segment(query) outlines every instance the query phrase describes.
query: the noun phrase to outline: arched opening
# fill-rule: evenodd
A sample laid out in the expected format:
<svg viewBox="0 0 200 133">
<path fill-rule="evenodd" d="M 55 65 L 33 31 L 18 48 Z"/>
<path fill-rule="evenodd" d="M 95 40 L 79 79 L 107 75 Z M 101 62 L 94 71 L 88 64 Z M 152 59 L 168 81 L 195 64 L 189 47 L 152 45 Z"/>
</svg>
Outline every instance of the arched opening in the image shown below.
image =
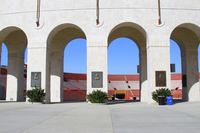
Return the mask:
<svg viewBox="0 0 200 133">
<path fill-rule="evenodd" d="M 6 100 L 9 101 L 25 101 L 26 81 L 26 79 L 24 69 L 24 56 L 25 50 L 27 46 L 27 38 L 24 32 L 20 28 L 16 27 L 7 27 L 1 31 L 0 42 L 2 45 L 3 43 L 3 60 L 2 65 L 4 65 L 6 72 L 7 76 L 6 81 Z M 6 46 L 7 48 L 7 56 L 6 53 Z M 4 53 L 5 51 L 5 55 Z"/>
<path fill-rule="evenodd" d="M 137 45 L 133 40 L 126 38 L 117 38 L 111 42 L 108 48 L 108 72 L 109 76 L 108 77 L 109 81 L 108 85 L 109 91 L 108 91 L 110 95 L 115 95 L 116 99 L 120 99 L 121 98 L 126 100 L 130 100 L 134 98 L 136 99 L 134 100 L 139 100 L 140 85 L 139 81 L 140 77 L 138 69 L 137 69 L 139 65 L 139 49 Z"/>
<path fill-rule="evenodd" d="M 86 81 L 86 74 L 87 70 L 86 65 L 87 67 L 86 60 L 87 56 L 86 58 L 87 53 L 86 49 L 86 40 L 81 38 L 80 38 L 70 41 L 66 46 L 64 52 L 64 94 L 64 101 L 85 101 L 86 99 L 86 88 L 87 90 Z"/>
<path fill-rule="evenodd" d="M 6 98 L 6 84 L 7 74 L 8 54 L 8 50 L 5 44 L 3 43 L 1 44 L 0 45 L 0 100 L 5 100 Z"/>
<path fill-rule="evenodd" d="M 49 80 L 49 88 L 46 89 L 47 97 L 45 98 L 51 102 L 61 102 L 67 100 L 75 100 L 73 96 L 72 95 L 70 99 L 69 96 L 69 89 L 76 89 L 75 91 L 78 89 L 82 89 L 80 88 L 73 88 L 75 83 L 75 81 L 79 81 L 84 80 L 85 83 L 86 81 L 86 75 L 81 77 L 75 74 L 73 74 L 70 76 L 64 75 L 64 67 L 63 69 L 64 63 L 64 50 L 66 46 L 66 51 L 67 53 L 68 44 L 70 47 L 70 43 L 73 43 L 73 40 L 78 39 L 86 39 L 86 37 L 84 33 L 78 26 L 71 24 L 62 24 L 53 29 L 48 38 L 48 58 L 49 72 L 48 76 Z M 76 82 L 76 87 L 78 86 L 78 82 Z M 79 54 L 76 50 L 75 54 Z M 71 62 L 66 62 L 67 65 Z M 73 85 L 70 84 L 73 82 Z M 75 44 L 78 45 L 80 44 Z M 86 92 L 85 95 L 86 97 Z"/>
<path fill-rule="evenodd" d="M 174 40 L 170 40 L 170 63 L 171 67 L 170 65 L 171 71 L 171 92 L 174 100 L 182 100 L 182 70 L 181 63 L 182 65 L 181 60 L 181 49 L 179 45 L 180 44 L 177 44 Z"/>
<path fill-rule="evenodd" d="M 143 28 L 138 25 L 134 23 L 130 23 L 128 22 L 117 25 L 110 33 L 108 39 L 108 65 L 111 61 L 110 54 L 113 54 L 109 52 L 116 46 L 115 43 L 120 43 L 121 47 L 114 51 L 114 52 L 118 54 L 118 56 L 116 57 L 112 57 L 115 61 L 119 62 L 119 56 L 128 51 L 123 51 L 122 47 L 126 45 L 126 41 L 130 41 L 130 46 L 131 44 L 133 48 L 129 49 L 130 50 L 132 49 L 132 54 L 127 56 L 133 56 L 131 57 L 127 57 L 129 58 L 128 62 L 132 62 L 134 65 L 131 67 L 130 63 L 123 67 L 120 67 L 120 71 L 126 72 L 121 74 L 118 70 L 118 73 L 114 72 L 110 72 L 119 66 L 113 66 L 111 69 L 109 65 L 108 86 L 109 94 L 112 98 L 115 97 L 114 99 L 133 100 L 139 100 L 146 103 L 148 94 L 146 86 L 147 87 L 146 81 L 147 79 L 147 67 L 146 46 L 146 33 Z M 118 63 L 121 65 L 125 65 L 125 62 L 121 62 L 122 64 Z M 126 39 L 128 40 L 122 40 L 124 39 L 122 38 Z M 120 59 L 123 60 L 127 60 L 125 59 Z M 130 69 L 129 73 L 128 69 Z M 118 41 L 121 40 L 122 42 Z"/>
<path fill-rule="evenodd" d="M 198 45 L 200 41 L 200 28 L 194 24 L 186 23 L 187 24 L 182 24 L 176 27 L 171 34 L 171 39 L 175 41 L 180 46 L 181 52 L 181 59 L 182 77 L 182 100 L 185 101 L 196 101 L 200 100 L 199 81 L 198 59 Z"/>
</svg>

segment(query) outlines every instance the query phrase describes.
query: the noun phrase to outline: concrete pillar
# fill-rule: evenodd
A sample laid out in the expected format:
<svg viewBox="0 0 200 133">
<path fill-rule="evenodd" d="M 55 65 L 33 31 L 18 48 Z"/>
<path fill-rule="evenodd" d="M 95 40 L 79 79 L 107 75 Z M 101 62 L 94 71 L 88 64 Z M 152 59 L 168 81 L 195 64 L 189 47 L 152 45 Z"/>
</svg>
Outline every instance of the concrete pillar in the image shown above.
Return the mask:
<svg viewBox="0 0 200 133">
<path fill-rule="evenodd" d="M 147 60 L 146 47 L 140 50 L 140 70 L 141 68 L 140 73 L 140 90 L 141 88 L 140 97 L 140 101 L 143 102 L 148 102 L 148 89 L 147 74 Z"/>
<path fill-rule="evenodd" d="M 170 66 L 170 51 L 169 42 L 168 38 L 164 36 L 154 35 L 150 37 L 149 38 L 147 49 L 147 69 L 148 87 L 148 103 L 153 103 L 156 101 L 153 101 L 152 96 L 152 92 L 160 88 L 170 88 L 171 79 Z M 166 86 L 161 86 L 157 87 L 156 84 L 156 71 L 165 71 L 166 73 Z"/>
<path fill-rule="evenodd" d="M 24 55 L 23 51 L 9 51 L 8 54 L 8 67 L 7 72 L 8 70 L 7 79 L 7 86 L 6 97 L 6 101 L 23 101 L 25 100 L 24 95 L 24 89 L 25 91 L 24 84 Z"/>
<path fill-rule="evenodd" d="M 182 70 L 182 99 L 183 101 L 187 101 L 188 99 L 188 94 L 187 85 L 186 87 L 187 82 L 186 73 L 187 73 L 186 68 L 187 64 L 186 59 L 186 52 L 184 48 L 181 48 L 181 56 Z"/>
<path fill-rule="evenodd" d="M 31 73 L 34 72 L 41 72 L 41 89 L 44 89 L 46 94 L 46 98 L 45 98 L 47 102 L 50 102 L 49 84 L 48 75 L 48 70 L 49 72 L 48 66 L 48 62 L 47 64 L 48 58 L 47 53 L 47 49 L 44 45 L 46 44 L 43 42 L 29 42 L 28 48 L 27 49 L 28 53 L 27 68 L 27 90 L 30 90 L 34 88 L 31 85 Z"/>
<path fill-rule="evenodd" d="M 47 50 L 46 53 L 47 51 L 46 56 L 46 70 L 45 68 L 46 74 L 46 78 L 45 76 L 46 80 L 45 84 L 46 88 L 45 91 L 46 95 L 45 93 L 45 99 L 47 103 L 50 103 L 51 102 L 51 98 L 50 94 L 51 96 L 50 89 L 50 81 L 51 77 L 50 76 L 50 70 L 51 72 L 50 67 L 51 63 L 50 65 L 51 61 L 50 63 L 50 54 L 48 49 L 45 50 Z"/>
<path fill-rule="evenodd" d="M 52 52 L 50 56 L 50 101 L 53 102 L 63 102 L 63 53 L 62 51 L 58 51 L 56 52 Z"/>
<path fill-rule="evenodd" d="M 187 48 L 189 49 L 185 49 L 185 57 L 184 57 L 186 65 L 185 68 L 186 81 L 186 85 L 183 89 L 183 100 L 190 101 L 200 101 L 200 95 L 199 80 L 198 63 L 198 50 L 194 48 L 191 49 Z"/>
<path fill-rule="evenodd" d="M 103 46 L 101 46 L 97 44 L 96 45 L 94 40 L 94 43 L 89 42 L 91 43 L 87 46 L 87 94 L 91 93 L 94 90 L 101 90 L 105 92 L 108 92 L 108 83 L 107 60 L 107 45 Z M 92 88 L 92 72 L 103 72 L 103 87 L 101 88 Z"/>
</svg>

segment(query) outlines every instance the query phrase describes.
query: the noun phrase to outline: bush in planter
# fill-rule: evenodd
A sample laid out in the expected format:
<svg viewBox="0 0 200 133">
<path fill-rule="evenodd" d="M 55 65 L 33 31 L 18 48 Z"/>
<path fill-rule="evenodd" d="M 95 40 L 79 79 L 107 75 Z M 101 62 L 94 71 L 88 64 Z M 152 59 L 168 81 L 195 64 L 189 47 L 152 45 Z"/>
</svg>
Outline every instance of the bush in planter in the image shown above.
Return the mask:
<svg viewBox="0 0 200 133">
<path fill-rule="evenodd" d="M 43 89 L 39 88 L 35 88 L 31 90 L 28 90 L 27 93 L 27 97 L 29 98 L 28 101 L 31 102 L 43 102 L 43 101 L 45 94 Z"/>
<path fill-rule="evenodd" d="M 105 92 L 100 91 L 102 90 L 94 90 L 93 92 L 88 95 L 87 96 L 88 101 L 90 101 L 92 103 L 105 103 L 107 99 L 107 93 Z"/>
<path fill-rule="evenodd" d="M 158 99 L 159 96 L 164 97 L 165 100 L 167 96 L 171 96 L 171 91 L 167 88 L 161 88 L 153 92 L 152 93 L 152 99 L 157 102 L 159 102 Z"/>
</svg>

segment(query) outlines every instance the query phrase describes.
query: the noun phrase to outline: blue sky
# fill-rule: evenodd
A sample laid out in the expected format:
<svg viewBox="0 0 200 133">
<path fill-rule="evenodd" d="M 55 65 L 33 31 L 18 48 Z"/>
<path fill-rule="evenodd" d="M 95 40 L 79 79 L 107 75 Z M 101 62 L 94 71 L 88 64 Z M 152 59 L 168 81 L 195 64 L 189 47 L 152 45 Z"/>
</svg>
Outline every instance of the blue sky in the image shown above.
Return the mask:
<svg viewBox="0 0 200 133">
<path fill-rule="evenodd" d="M 139 63 L 139 50 L 136 43 L 133 41 L 127 38 L 119 38 L 114 40 L 113 40 L 108 48 L 108 68 L 109 74 L 136 74 L 137 72 L 137 66 Z M 87 58 L 86 52 L 87 48 L 86 47 L 86 40 L 84 39 L 75 39 L 70 42 L 70 43 L 66 45 L 64 55 L 64 72 L 79 73 L 86 73 L 86 56 Z M 181 64 L 180 49 L 176 43 L 172 40 L 170 40 L 170 57 L 171 63 L 172 63 L 176 64 L 176 72 L 179 73 L 181 72 Z M 5 45 L 3 43 L 2 48 L 2 60 L 1 64 L 3 65 L 7 65 L 7 49 Z M 27 49 L 25 52 L 25 64 L 27 61 Z M 200 53 L 199 55 L 199 63 L 200 61 Z M 199 50 L 197 51 L 200 51 L 200 47 Z"/>
<path fill-rule="evenodd" d="M 137 74 L 137 65 L 139 65 L 139 50 L 137 44 L 131 40 L 127 38 L 119 38 L 112 41 L 108 48 L 108 72 L 111 74 Z"/>
</svg>

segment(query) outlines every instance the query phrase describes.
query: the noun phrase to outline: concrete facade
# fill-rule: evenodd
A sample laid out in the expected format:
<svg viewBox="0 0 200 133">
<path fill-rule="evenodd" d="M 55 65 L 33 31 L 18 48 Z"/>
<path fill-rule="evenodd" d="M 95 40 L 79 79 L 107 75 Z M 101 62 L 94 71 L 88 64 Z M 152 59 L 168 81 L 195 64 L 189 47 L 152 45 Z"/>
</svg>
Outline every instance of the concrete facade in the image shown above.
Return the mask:
<svg viewBox="0 0 200 133">
<path fill-rule="evenodd" d="M 140 51 L 140 55 L 141 77 L 140 81 L 141 91 L 141 102 L 152 103 L 151 92 L 161 87 L 156 87 L 155 78 L 155 71 L 166 71 L 166 83 L 165 87 L 170 88 L 171 84 L 170 75 L 170 39 L 174 40 L 180 44 L 182 57 L 182 74 L 186 76 L 186 85 L 184 91 L 184 99 L 188 101 L 199 101 L 200 97 L 198 71 L 198 56 L 197 52 L 200 36 L 200 18 L 198 17 L 200 13 L 199 7 L 200 1 L 196 0 L 191 1 L 185 0 L 175 0 L 171 1 L 165 0 L 161 0 L 161 10 L 162 24 L 158 26 L 158 9 L 157 0 L 100 0 L 100 24 L 96 25 L 96 0 L 41 0 L 40 11 L 40 26 L 36 27 L 36 17 L 37 1 L 17 0 L 2 0 L 3 4 L 0 5 L 0 44 L 5 43 L 8 48 L 9 61 L 8 62 L 7 93 L 7 101 L 20 101 L 22 98 L 22 88 L 21 90 L 23 64 L 24 50 L 27 46 L 28 54 L 27 89 L 32 89 L 31 84 L 31 72 L 42 72 L 41 88 L 45 89 L 47 95 L 46 99 L 50 102 L 63 102 L 63 93 L 62 89 L 63 81 L 63 54 L 64 48 L 69 41 L 78 38 L 85 38 L 87 41 L 87 94 L 96 89 L 100 89 L 106 92 L 108 91 L 107 76 L 107 49 L 111 41 L 119 37 L 127 37 L 134 40 L 138 44 Z M 92 83 L 91 74 L 94 71 L 103 71 L 103 88 L 92 88 L 91 81 Z"/>
</svg>

